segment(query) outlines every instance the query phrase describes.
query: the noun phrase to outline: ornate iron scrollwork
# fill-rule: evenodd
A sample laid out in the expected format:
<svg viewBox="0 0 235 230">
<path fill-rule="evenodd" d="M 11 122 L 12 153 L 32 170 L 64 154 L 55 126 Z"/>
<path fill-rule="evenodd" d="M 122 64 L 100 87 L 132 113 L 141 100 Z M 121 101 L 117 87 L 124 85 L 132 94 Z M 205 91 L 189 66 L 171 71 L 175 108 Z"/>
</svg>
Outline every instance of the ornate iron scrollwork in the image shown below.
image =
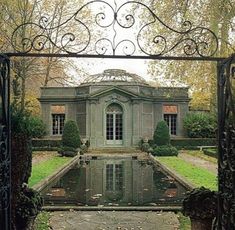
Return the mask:
<svg viewBox="0 0 235 230">
<path fill-rule="evenodd" d="M 178 29 L 172 27 L 163 22 L 154 12 L 151 8 L 139 1 L 128 1 L 118 6 L 115 0 L 113 5 L 107 2 L 109 1 L 95 0 L 87 3 L 79 8 L 72 16 L 56 26 L 54 26 L 55 22 L 48 17 L 44 16 L 39 19 L 38 23 L 30 22 L 20 25 L 15 29 L 12 35 L 11 42 L 14 50 L 20 53 L 39 52 L 43 51 L 47 52 L 48 47 L 52 46 L 57 49 L 57 53 L 75 54 L 120 55 L 131 56 L 135 55 L 152 56 L 165 56 L 173 54 L 176 56 L 190 56 L 209 57 L 214 56 L 218 48 L 218 38 L 210 29 L 200 26 L 193 27 L 192 23 L 189 21 L 182 22 Z M 88 23 L 82 15 L 87 9 L 90 14 Z M 73 29 L 68 32 L 70 24 L 73 24 Z M 78 32 L 74 32 L 74 28 L 77 28 Z M 145 12 L 145 17 L 141 14 Z M 58 36 L 54 36 L 57 32 Z"/>
<path fill-rule="evenodd" d="M 218 229 L 224 230 L 231 229 L 235 229 L 235 164 L 235 54 L 232 57 L 218 64 L 218 104 L 219 126 L 219 144 L 218 149 L 219 175 L 219 198 Z"/>
<path fill-rule="evenodd" d="M 0 218 L 1 226 L 4 230 L 6 229 L 10 229 L 10 189 L 11 185 L 10 178 L 11 164 L 9 136 L 10 134 L 9 101 L 9 84 L 10 62 L 8 58 L 4 56 L 0 55 L 0 203 Z"/>
</svg>

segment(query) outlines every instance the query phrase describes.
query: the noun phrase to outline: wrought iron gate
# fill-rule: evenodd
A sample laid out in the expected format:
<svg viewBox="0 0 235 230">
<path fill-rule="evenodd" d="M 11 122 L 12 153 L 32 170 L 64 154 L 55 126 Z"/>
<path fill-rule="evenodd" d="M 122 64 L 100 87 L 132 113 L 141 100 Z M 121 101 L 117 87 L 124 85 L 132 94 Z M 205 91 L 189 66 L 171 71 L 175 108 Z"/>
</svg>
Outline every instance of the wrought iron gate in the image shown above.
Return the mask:
<svg viewBox="0 0 235 230">
<path fill-rule="evenodd" d="M 218 135 L 219 142 L 218 145 L 218 173 L 219 191 L 218 214 L 218 230 L 231 230 L 235 229 L 235 54 L 233 56 L 223 61 L 218 63 L 218 122 L 219 120 Z"/>
<path fill-rule="evenodd" d="M 156 15 L 152 9 L 144 4 L 140 1 L 128 1 L 121 5 L 118 5 L 117 0 L 112 4 L 106 0 L 92 0 L 79 8 L 74 15 L 56 27 L 49 25 L 50 20 L 44 16 L 40 18 L 38 22 L 28 22 L 18 26 L 14 31 L 11 40 L 12 48 L 15 52 L 0 56 L 0 145 L 0 215 L 1 227 L 5 230 L 10 229 L 10 190 L 11 186 L 10 179 L 10 169 L 11 165 L 10 154 L 10 132 L 9 105 L 10 57 L 66 57 L 89 58 L 112 58 L 166 60 L 176 60 L 209 61 L 218 62 L 218 113 L 219 125 L 218 129 L 219 139 L 219 158 L 218 162 L 219 166 L 219 207 L 217 229 L 222 229 L 226 230 L 235 229 L 235 100 L 235 55 L 227 59 L 215 57 L 218 47 L 218 39 L 214 33 L 210 29 L 200 26 L 194 27 L 190 21 L 184 21 L 178 29 L 172 28 L 166 24 Z M 100 10 L 96 5 L 94 25 L 90 27 L 83 20 L 81 13 L 84 8 L 96 4 L 102 6 Z M 133 11 L 128 11 L 128 6 L 133 5 L 141 7 L 148 12 L 146 20 L 136 30 L 136 23 L 141 17 L 134 15 Z M 82 38 L 76 37 L 73 31 L 66 31 L 66 24 L 73 21 L 80 25 L 87 35 L 80 45 Z M 152 30 L 151 37 L 145 38 L 147 29 L 157 23 L 169 32 L 169 38 L 157 31 Z M 93 26 L 108 30 L 110 37 L 92 38 L 92 31 Z M 131 28 L 135 28 L 135 35 L 131 39 L 125 38 L 119 39 L 118 33 L 120 29 L 126 30 L 127 34 L 134 34 L 127 31 Z M 27 29 L 34 28 L 34 31 L 39 31 L 32 37 L 22 37 L 21 28 Z M 48 53 L 43 53 L 49 44 L 62 52 Z M 54 39 L 53 33 L 59 26 L 65 34 L 60 34 L 60 39 Z M 76 50 L 71 45 L 77 41 L 79 45 Z M 91 41 L 95 38 L 94 45 Z M 145 42 L 147 39 L 147 47 Z"/>
<path fill-rule="evenodd" d="M 11 168 L 10 142 L 10 123 L 9 108 L 10 78 L 10 61 L 8 57 L 1 55 L 0 58 L 0 219 L 1 227 L 5 230 L 11 229 L 10 225 L 11 207 L 10 197 L 11 195 L 11 182 L 10 178 Z"/>
</svg>

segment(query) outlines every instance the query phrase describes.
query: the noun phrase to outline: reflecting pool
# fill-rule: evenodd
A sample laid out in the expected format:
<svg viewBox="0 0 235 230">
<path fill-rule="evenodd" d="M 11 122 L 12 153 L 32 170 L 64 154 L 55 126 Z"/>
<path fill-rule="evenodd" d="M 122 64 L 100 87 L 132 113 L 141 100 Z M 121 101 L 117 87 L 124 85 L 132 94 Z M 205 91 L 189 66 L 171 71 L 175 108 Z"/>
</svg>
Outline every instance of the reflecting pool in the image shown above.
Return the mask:
<svg viewBox="0 0 235 230">
<path fill-rule="evenodd" d="M 153 164 L 151 160 L 147 159 L 138 159 L 138 157 L 91 157 L 90 159 L 83 157 L 80 162 L 80 164 L 70 170 L 64 175 L 52 183 L 41 192 L 44 198 L 44 205 L 65 205 L 88 206 L 165 206 L 163 205 L 170 206 L 181 205 L 182 200 L 187 189 L 173 178 L 165 173 L 157 166 Z"/>
</svg>

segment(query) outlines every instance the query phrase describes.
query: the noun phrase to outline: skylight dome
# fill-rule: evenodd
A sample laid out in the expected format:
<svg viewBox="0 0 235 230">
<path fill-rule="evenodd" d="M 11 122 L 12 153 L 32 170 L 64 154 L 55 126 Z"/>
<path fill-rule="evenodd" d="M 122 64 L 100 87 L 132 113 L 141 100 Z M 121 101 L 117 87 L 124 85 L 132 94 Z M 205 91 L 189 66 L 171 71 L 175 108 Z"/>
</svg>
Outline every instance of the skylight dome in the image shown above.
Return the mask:
<svg viewBox="0 0 235 230">
<path fill-rule="evenodd" d="M 92 75 L 84 80 L 83 83 L 109 82 L 111 81 L 120 82 L 131 82 L 136 83 L 147 84 L 147 82 L 141 77 L 136 74 L 126 72 L 125 70 L 117 69 L 106 69 L 108 70 L 104 70 L 104 72 L 99 74 Z"/>
</svg>

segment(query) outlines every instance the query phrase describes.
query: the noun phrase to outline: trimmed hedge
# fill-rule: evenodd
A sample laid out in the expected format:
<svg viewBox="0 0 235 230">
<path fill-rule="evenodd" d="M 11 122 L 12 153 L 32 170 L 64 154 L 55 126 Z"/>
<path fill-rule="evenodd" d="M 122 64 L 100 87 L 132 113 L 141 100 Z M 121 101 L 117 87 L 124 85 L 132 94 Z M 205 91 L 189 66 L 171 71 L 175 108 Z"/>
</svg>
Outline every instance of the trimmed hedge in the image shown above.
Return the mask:
<svg viewBox="0 0 235 230">
<path fill-rule="evenodd" d="M 204 150 L 203 148 L 203 153 L 208 156 L 213 157 L 217 159 L 218 159 L 218 150 L 215 148 L 205 148 Z"/>
<path fill-rule="evenodd" d="M 39 148 L 43 147 L 41 148 L 52 147 L 60 147 L 61 145 L 61 140 L 59 139 L 32 139 L 32 146 L 35 148 Z"/>
<path fill-rule="evenodd" d="M 60 149 L 61 145 L 61 140 L 59 139 L 33 139 L 32 142 L 32 150 L 35 151 L 58 151 Z M 87 146 L 85 147 L 87 150 L 90 144 L 89 141 L 86 141 L 85 145 Z M 82 144 L 81 147 L 82 149 Z"/>
<path fill-rule="evenodd" d="M 32 147 L 32 150 L 35 151 L 58 151 L 59 149 L 59 147 L 54 147 L 47 146 L 43 147 Z"/>
<path fill-rule="evenodd" d="M 178 151 L 175 147 L 168 145 L 161 145 L 163 146 L 158 146 L 153 149 L 152 155 L 155 156 L 178 156 Z"/>
<path fill-rule="evenodd" d="M 58 153 L 62 155 L 63 156 L 69 157 L 73 157 L 77 155 L 78 152 L 76 148 L 71 147 L 67 146 L 62 146 L 58 151 Z"/>
<path fill-rule="evenodd" d="M 199 146 L 217 146 L 217 140 L 214 138 L 179 138 L 175 139 L 172 139 L 170 140 L 170 144 L 178 149 L 196 150 L 200 149 L 199 148 Z M 154 147 L 154 142 L 153 140 L 149 140 L 148 142 L 150 146 L 150 147 Z M 143 147 L 143 141 L 142 139 L 139 143 L 140 148 L 142 149 Z"/>
<path fill-rule="evenodd" d="M 217 144 L 217 142 L 215 138 L 181 138 L 177 139 L 171 139 L 171 144 L 179 149 L 198 149 L 198 146 L 216 146 Z"/>
</svg>

